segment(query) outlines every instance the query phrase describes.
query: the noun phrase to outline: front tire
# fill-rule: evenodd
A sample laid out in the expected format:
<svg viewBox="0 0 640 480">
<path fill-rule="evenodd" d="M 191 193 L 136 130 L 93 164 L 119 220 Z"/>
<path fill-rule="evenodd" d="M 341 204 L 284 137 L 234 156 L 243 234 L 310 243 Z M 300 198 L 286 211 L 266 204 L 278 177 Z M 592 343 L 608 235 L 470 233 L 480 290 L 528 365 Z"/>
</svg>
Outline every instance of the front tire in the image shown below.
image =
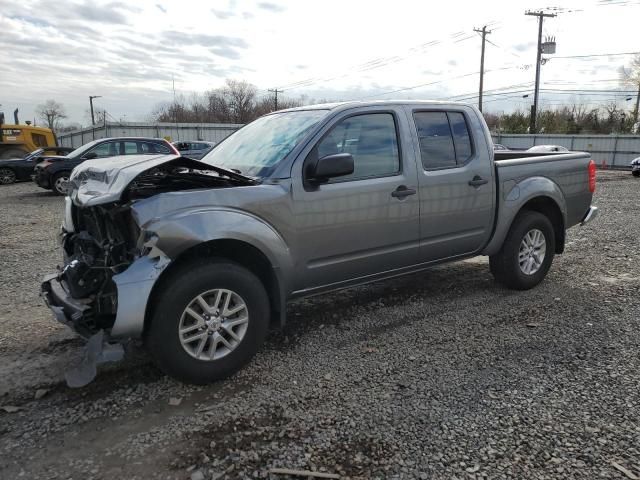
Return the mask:
<svg viewBox="0 0 640 480">
<path fill-rule="evenodd" d="M 52 190 L 57 194 L 62 196 L 67 195 L 68 191 L 68 185 L 70 174 L 70 172 L 63 171 L 65 172 L 60 172 L 55 175 L 52 179 L 51 186 L 52 184 Z"/>
<path fill-rule="evenodd" d="M 631 172 L 634 177 L 640 177 L 640 170 L 635 170 Z"/>
<path fill-rule="evenodd" d="M 522 290 L 531 289 L 540 283 L 545 277 L 552 263 L 555 252 L 555 236 L 552 224 L 546 215 L 533 211 L 521 211 L 514 221 L 501 249 L 496 255 L 490 256 L 490 269 L 496 281 L 511 289 Z"/>
<path fill-rule="evenodd" d="M 237 264 L 222 260 L 214 260 L 206 262 L 189 263 L 173 273 L 170 279 L 161 286 L 161 291 L 153 297 L 157 300 L 146 337 L 146 344 L 151 355 L 161 370 L 180 381 L 196 384 L 206 384 L 229 377 L 251 360 L 265 339 L 268 329 L 270 312 L 268 296 L 262 283 L 253 273 Z"/>
</svg>

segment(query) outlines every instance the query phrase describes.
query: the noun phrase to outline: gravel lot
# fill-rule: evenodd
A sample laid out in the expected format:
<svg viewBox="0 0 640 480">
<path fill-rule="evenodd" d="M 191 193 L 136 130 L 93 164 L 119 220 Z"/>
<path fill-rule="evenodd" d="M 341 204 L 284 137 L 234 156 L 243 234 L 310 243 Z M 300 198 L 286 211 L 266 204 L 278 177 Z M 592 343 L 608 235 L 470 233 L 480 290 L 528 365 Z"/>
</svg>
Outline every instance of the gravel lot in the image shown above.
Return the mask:
<svg viewBox="0 0 640 480">
<path fill-rule="evenodd" d="M 602 215 L 588 227 L 570 230 L 566 254 L 556 258 L 546 282 L 529 292 L 510 292 L 493 283 L 485 258 L 461 262 L 424 273 L 301 302 L 289 307 L 289 323 L 282 332 L 273 332 L 253 363 L 231 379 L 206 388 L 184 386 L 161 375 L 138 349 L 132 348 L 126 361 L 102 369 L 94 383 L 80 390 L 67 389 L 62 380 L 66 367 L 80 356 L 82 343 L 54 321 L 37 296 L 40 277 L 54 269 L 60 256 L 55 238 L 63 201 L 28 183 L 0 187 L 0 406 L 0 477 L 99 479 L 169 478 L 199 480 L 215 478 L 286 478 L 268 472 L 275 466 L 337 473 L 346 478 L 640 478 L 640 319 L 638 239 L 640 220 L 637 210 L 640 182 L 627 173 L 600 172 L 596 202 Z"/>
</svg>

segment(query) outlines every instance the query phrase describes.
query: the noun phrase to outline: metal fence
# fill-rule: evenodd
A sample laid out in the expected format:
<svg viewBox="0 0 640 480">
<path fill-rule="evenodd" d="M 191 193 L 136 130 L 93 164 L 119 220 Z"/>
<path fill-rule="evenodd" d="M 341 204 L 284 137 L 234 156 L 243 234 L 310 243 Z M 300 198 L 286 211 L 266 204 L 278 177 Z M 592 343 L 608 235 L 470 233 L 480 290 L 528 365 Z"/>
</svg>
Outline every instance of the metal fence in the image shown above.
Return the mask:
<svg viewBox="0 0 640 480">
<path fill-rule="evenodd" d="M 640 157 L 640 135 L 590 135 L 514 134 L 494 134 L 493 140 L 510 148 L 517 149 L 526 149 L 536 145 L 552 144 L 565 146 L 568 150 L 589 152 L 600 167 L 609 168 L 627 168 L 632 159 Z M 58 136 L 59 145 L 76 148 L 88 142 L 99 138 L 128 136 L 166 138 L 171 141 L 206 141 L 219 142 L 241 127 L 241 124 L 217 124 L 205 123 L 201 124 L 183 123 L 137 123 L 129 122 L 117 123 L 109 122 L 103 125 L 65 133 Z"/>
<path fill-rule="evenodd" d="M 640 156 L 640 136 L 636 135 L 567 135 L 537 134 L 533 135 L 525 134 L 497 134 L 493 136 L 494 142 L 504 145 L 509 148 L 518 149 L 526 149 L 536 145 L 561 145 L 573 151 L 588 151 L 598 166 L 605 168 L 628 168 L 631 160 Z"/>
<path fill-rule="evenodd" d="M 206 123 L 202 124 L 184 123 L 140 123 L 126 122 L 118 123 L 108 122 L 99 126 L 89 127 L 58 135 L 58 142 L 62 146 L 75 148 L 96 139 L 112 137 L 142 137 L 165 138 L 170 141 L 206 141 L 219 142 L 240 128 L 242 124 L 216 124 Z"/>
</svg>

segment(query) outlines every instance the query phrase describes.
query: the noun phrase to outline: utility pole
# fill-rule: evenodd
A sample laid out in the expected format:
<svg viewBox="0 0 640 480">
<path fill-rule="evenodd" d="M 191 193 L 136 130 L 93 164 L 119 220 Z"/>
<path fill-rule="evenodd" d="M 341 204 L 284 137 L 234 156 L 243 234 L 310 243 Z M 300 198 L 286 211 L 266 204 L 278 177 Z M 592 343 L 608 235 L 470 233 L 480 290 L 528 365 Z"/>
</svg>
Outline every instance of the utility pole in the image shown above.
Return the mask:
<svg viewBox="0 0 640 480">
<path fill-rule="evenodd" d="M 282 93 L 282 90 L 278 90 L 277 88 L 275 89 L 271 89 L 267 90 L 270 92 L 274 92 L 275 97 L 274 98 L 274 110 L 278 111 L 278 93 Z"/>
<path fill-rule="evenodd" d="M 543 21 L 545 17 L 556 17 L 556 14 L 548 13 L 541 11 L 526 11 L 524 15 L 533 16 L 537 16 L 539 24 L 538 33 L 536 69 L 535 87 L 534 94 L 534 103 L 531 110 L 530 123 L 530 134 L 536 133 L 536 120 L 538 108 L 541 60 L 542 50 L 542 35 Z"/>
<path fill-rule="evenodd" d="M 478 107 L 481 113 L 482 111 L 483 89 L 484 65 L 485 49 L 486 35 L 491 33 L 491 31 L 487 31 L 487 27 L 486 25 L 481 29 L 474 29 L 475 32 L 482 34 L 481 58 L 480 69 L 479 94 Z"/>
<path fill-rule="evenodd" d="M 90 107 L 91 115 L 92 125 L 95 125 L 94 111 L 93 104 L 93 99 L 97 98 L 101 98 L 101 96 L 89 96 L 90 103 Z"/>
</svg>

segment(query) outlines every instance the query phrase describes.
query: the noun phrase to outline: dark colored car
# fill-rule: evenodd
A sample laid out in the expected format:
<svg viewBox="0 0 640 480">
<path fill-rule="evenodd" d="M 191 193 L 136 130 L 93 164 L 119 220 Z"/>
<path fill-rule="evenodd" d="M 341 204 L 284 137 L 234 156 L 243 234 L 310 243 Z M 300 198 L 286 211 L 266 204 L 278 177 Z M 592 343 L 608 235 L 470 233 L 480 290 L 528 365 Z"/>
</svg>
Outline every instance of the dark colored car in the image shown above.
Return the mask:
<svg viewBox="0 0 640 480">
<path fill-rule="evenodd" d="M 210 151 L 211 151 L 216 144 L 215 142 L 199 141 L 181 141 L 177 142 L 173 142 L 173 146 L 178 150 L 180 154 L 186 157 L 194 159 L 200 159 L 204 157 Z"/>
<path fill-rule="evenodd" d="M 27 154 L 23 157 L 3 160 L 0 160 L 0 184 L 11 184 L 18 181 L 30 180 L 33 174 L 35 165 L 43 159 L 45 154 L 49 152 L 53 152 L 57 154 L 66 154 L 74 149 L 64 147 L 43 147 Z"/>
<path fill-rule="evenodd" d="M 108 138 L 92 141 L 72 151 L 66 156 L 48 157 L 36 165 L 34 173 L 34 182 L 42 188 L 52 190 L 56 193 L 62 195 L 67 194 L 67 183 L 73 168 L 86 160 L 97 159 L 125 155 L 139 155 L 178 154 L 177 150 L 166 140 L 152 138 L 126 137 L 120 138 Z"/>
</svg>

